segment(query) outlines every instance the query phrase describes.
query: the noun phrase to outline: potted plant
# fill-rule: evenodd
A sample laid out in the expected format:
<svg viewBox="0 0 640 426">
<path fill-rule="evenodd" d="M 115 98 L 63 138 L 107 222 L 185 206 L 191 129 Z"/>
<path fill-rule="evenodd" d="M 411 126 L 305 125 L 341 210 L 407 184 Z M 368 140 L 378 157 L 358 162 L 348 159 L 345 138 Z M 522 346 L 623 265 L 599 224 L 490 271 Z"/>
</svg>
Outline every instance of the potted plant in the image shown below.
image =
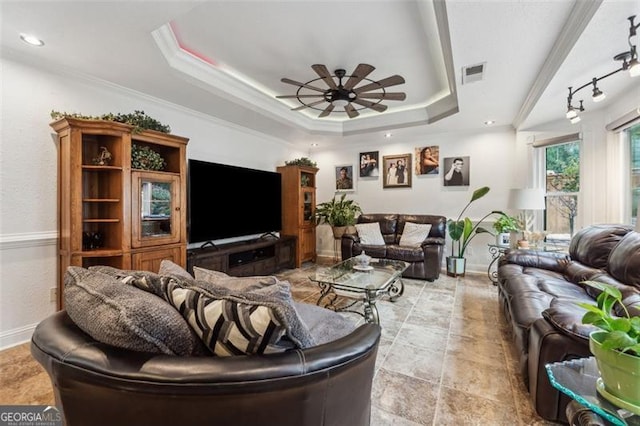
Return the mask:
<svg viewBox="0 0 640 426">
<path fill-rule="evenodd" d="M 344 192 L 338 200 L 335 196 L 332 200 L 318 204 L 316 207 L 315 214 L 316 223 L 319 224 L 325 223 L 331 226 L 335 239 L 341 238 L 344 233 L 354 233 L 357 214 L 362 212 L 360 206 L 353 200 L 347 200 Z"/>
<path fill-rule="evenodd" d="M 299 166 L 317 167 L 317 163 L 310 159 L 306 157 L 302 157 L 293 160 L 287 161 L 285 161 L 285 165 L 290 166 L 290 165 Z"/>
<path fill-rule="evenodd" d="M 590 333 L 589 340 L 589 347 L 596 360 L 601 377 L 598 379 L 596 387 L 600 395 L 612 403 L 640 415 L 640 316 L 632 316 L 623 303 L 620 290 L 610 285 L 595 281 L 584 281 L 584 284 L 601 291 L 596 300 L 596 306 L 588 303 L 577 304 L 587 310 L 582 319 L 582 323 L 592 325 L 600 329 Z"/>
<path fill-rule="evenodd" d="M 497 231 L 496 238 L 496 244 L 500 246 L 508 246 L 512 236 L 511 234 L 516 232 L 520 230 L 521 228 L 519 220 L 517 218 L 504 214 L 506 215 L 502 215 L 494 222 L 493 227 Z"/>
<path fill-rule="evenodd" d="M 452 240 L 451 249 L 451 256 L 447 257 L 447 275 L 452 276 L 464 276 L 466 260 L 464 256 L 466 249 L 471 241 L 477 234 L 485 233 L 494 234 L 479 225 L 488 217 L 494 214 L 505 215 L 502 211 L 493 211 L 487 214 L 474 225 L 469 217 L 461 217 L 467 209 L 473 202 L 487 194 L 491 190 L 487 186 L 476 189 L 473 193 L 471 199 L 466 205 L 455 220 L 448 219 L 447 224 L 449 236 Z"/>
</svg>

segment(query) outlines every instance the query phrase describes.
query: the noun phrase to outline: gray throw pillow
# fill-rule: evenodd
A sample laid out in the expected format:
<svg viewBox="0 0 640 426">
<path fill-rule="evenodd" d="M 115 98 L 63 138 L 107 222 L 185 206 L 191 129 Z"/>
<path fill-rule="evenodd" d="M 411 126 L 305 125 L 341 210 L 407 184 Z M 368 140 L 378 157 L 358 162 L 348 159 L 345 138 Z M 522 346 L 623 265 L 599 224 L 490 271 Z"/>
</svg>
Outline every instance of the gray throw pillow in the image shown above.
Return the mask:
<svg viewBox="0 0 640 426">
<path fill-rule="evenodd" d="M 90 270 L 79 267 L 70 266 L 65 273 L 64 288 L 65 308 L 70 318 L 86 333 L 96 340 L 113 346 L 137 351 L 186 356 L 204 354 L 201 341 L 184 319 L 175 308 L 156 295 L 125 284 L 115 277 L 95 270 Z M 110 273 L 119 274 L 116 268 L 107 269 Z"/>
<path fill-rule="evenodd" d="M 260 288 L 278 283 L 279 281 L 275 276 L 259 276 L 237 277 L 233 277 L 221 272 L 202 268 L 194 266 L 194 271 L 195 279 L 199 281 L 203 281 L 235 291 L 239 292 L 255 290 Z"/>
<path fill-rule="evenodd" d="M 159 275 L 172 275 L 179 276 L 185 278 L 193 279 L 193 276 L 187 271 L 179 265 L 167 259 L 161 260 L 159 271 Z"/>
</svg>

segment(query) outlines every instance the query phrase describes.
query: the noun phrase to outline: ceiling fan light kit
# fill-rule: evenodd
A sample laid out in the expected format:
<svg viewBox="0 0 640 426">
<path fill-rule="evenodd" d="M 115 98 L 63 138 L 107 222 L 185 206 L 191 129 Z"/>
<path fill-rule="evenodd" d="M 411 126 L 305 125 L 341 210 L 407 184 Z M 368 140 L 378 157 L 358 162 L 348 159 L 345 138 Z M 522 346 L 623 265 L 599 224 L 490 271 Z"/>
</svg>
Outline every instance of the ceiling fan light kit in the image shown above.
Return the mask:
<svg viewBox="0 0 640 426">
<path fill-rule="evenodd" d="M 329 72 L 326 66 L 321 64 L 315 64 L 310 67 L 318 74 L 318 78 L 303 83 L 286 78 L 280 79 L 284 83 L 299 86 L 295 95 L 280 95 L 275 97 L 281 99 L 296 99 L 302 105 L 291 109 L 295 111 L 303 110 L 309 108 L 321 111 L 317 118 L 327 117 L 333 112 L 346 113 L 350 119 L 359 116 L 358 110 L 369 109 L 379 112 L 384 112 L 388 107 L 380 102 L 387 100 L 400 101 L 406 100 L 406 94 L 402 92 L 387 92 L 386 88 L 405 83 L 405 79 L 397 74 L 378 81 L 372 80 L 366 77 L 376 68 L 370 65 L 361 63 L 355 69 L 351 75 L 347 75 L 345 69 L 336 69 L 333 75 Z M 329 88 L 323 89 L 316 86 L 321 80 Z M 309 90 L 317 93 L 305 93 L 303 89 Z M 363 86 L 357 87 L 361 82 L 367 82 Z M 357 109 L 353 104 L 359 105 Z M 343 84 L 343 79 L 348 78 Z"/>
<path fill-rule="evenodd" d="M 569 93 L 567 100 L 567 108 L 566 117 L 573 124 L 580 121 L 579 113 L 584 111 L 583 100 L 578 101 L 581 103 L 577 107 L 573 105 L 573 97 L 578 91 L 593 85 L 592 98 L 593 102 L 599 102 L 605 99 L 606 95 L 597 85 L 598 82 L 621 71 L 629 71 L 630 77 L 636 77 L 640 75 L 640 63 L 638 59 L 637 45 L 632 43 L 632 38 L 637 35 L 637 31 L 640 25 L 634 23 L 635 15 L 628 17 L 630 26 L 628 40 L 629 50 L 616 55 L 612 58 L 616 61 L 622 61 L 622 65 L 617 69 L 600 77 L 595 77 L 590 81 L 580 86 L 574 90 L 572 86 L 568 87 Z"/>
</svg>

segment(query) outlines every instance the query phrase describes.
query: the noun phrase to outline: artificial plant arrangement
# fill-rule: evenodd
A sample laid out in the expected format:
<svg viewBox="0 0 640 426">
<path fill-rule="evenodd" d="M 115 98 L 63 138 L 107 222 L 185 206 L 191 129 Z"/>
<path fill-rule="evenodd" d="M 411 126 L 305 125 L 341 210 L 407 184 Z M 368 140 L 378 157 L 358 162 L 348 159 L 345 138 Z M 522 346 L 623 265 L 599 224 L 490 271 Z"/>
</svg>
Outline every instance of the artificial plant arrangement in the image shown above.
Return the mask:
<svg viewBox="0 0 640 426">
<path fill-rule="evenodd" d="M 303 157 L 288 161 L 285 161 L 285 165 L 290 166 L 288 165 L 302 166 L 317 167 L 317 163 L 306 157 Z"/>
<path fill-rule="evenodd" d="M 149 116 L 140 110 L 135 110 L 134 113 L 128 114 L 124 114 L 120 113 L 116 114 L 110 113 L 104 114 L 100 116 L 91 116 L 75 113 L 60 112 L 52 110 L 50 114 L 52 119 L 57 120 L 63 118 L 72 118 L 90 120 L 102 120 L 118 122 L 128 124 L 133 126 L 132 133 L 138 133 L 144 130 L 152 130 L 164 133 L 170 133 L 171 131 L 170 127 Z"/>
<path fill-rule="evenodd" d="M 362 212 L 361 208 L 355 200 L 346 200 L 346 195 L 344 192 L 338 200 L 335 195 L 332 200 L 318 204 L 316 207 L 315 214 L 316 224 L 320 224 L 325 223 L 333 227 L 351 226 L 355 225 L 357 214 Z"/>
<path fill-rule="evenodd" d="M 148 146 L 133 144 L 131 151 L 131 167 L 134 169 L 158 171 L 162 171 L 167 164 L 160 154 L 149 147 Z"/>
<path fill-rule="evenodd" d="M 492 215 L 507 216 L 501 211 L 493 211 L 487 214 L 474 225 L 469 217 L 462 218 L 464 213 L 472 203 L 486 195 L 491 190 L 487 186 L 476 189 L 473 193 L 471 199 L 459 214 L 456 220 L 450 219 L 447 220 L 448 231 L 449 235 L 452 240 L 451 251 L 451 257 L 463 258 L 466 250 L 470 242 L 477 234 L 486 233 L 493 235 L 490 231 L 480 226 L 485 219 Z"/>
</svg>

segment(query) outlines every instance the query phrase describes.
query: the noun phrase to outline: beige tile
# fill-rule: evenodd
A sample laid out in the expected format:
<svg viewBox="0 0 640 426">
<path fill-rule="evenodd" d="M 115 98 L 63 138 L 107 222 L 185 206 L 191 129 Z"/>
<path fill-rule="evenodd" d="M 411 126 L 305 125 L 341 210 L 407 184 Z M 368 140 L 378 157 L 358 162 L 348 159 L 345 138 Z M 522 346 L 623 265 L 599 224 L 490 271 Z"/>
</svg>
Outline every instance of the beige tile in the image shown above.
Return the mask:
<svg viewBox="0 0 640 426">
<path fill-rule="evenodd" d="M 430 381 L 437 384 L 441 379 L 444 354 L 442 351 L 432 351 L 396 342 L 393 346 L 393 350 L 387 355 L 382 367 L 390 372 L 393 372 Z"/>
<path fill-rule="evenodd" d="M 514 406 L 514 397 L 511 388 L 509 376 L 506 370 L 503 366 L 492 366 L 479 362 L 447 354 L 445 358 L 443 370 L 443 385 L 474 395 L 494 400 L 494 401 Z"/>
<path fill-rule="evenodd" d="M 455 338 L 451 338 L 448 343 L 447 350 L 447 356 L 453 357 L 460 360 L 467 360 L 480 363 L 507 371 L 505 354 L 503 352 L 503 348 L 500 340 L 490 339 L 480 336 L 476 337 L 462 336 Z"/>
<path fill-rule="evenodd" d="M 431 425 L 434 419 L 437 396 L 437 385 L 431 382 L 380 369 L 374 380 L 372 395 L 372 405 L 381 409 L 388 413 L 422 425 Z"/>
<path fill-rule="evenodd" d="M 371 419 L 370 426 L 420 426 L 420 424 L 404 418 L 394 415 L 383 410 L 375 406 L 371 406 Z"/>
<path fill-rule="evenodd" d="M 413 324 L 405 323 L 401 328 L 397 336 L 397 342 L 439 352 L 444 352 L 446 348 L 448 337 L 448 332 L 440 328 L 423 326 Z"/>
<path fill-rule="evenodd" d="M 434 425 L 474 425 L 483 426 L 487 425 L 498 426 L 508 426 L 517 425 L 519 421 L 517 414 L 513 409 L 513 406 L 509 404 L 504 404 L 444 386 L 441 389 Z"/>
<path fill-rule="evenodd" d="M 449 330 L 450 324 L 450 310 L 453 308 L 444 307 L 430 311 L 428 311 L 415 309 L 411 311 L 410 315 L 407 317 L 406 322 L 408 324 L 420 326 L 425 326 L 442 329 L 444 331 Z"/>
</svg>

